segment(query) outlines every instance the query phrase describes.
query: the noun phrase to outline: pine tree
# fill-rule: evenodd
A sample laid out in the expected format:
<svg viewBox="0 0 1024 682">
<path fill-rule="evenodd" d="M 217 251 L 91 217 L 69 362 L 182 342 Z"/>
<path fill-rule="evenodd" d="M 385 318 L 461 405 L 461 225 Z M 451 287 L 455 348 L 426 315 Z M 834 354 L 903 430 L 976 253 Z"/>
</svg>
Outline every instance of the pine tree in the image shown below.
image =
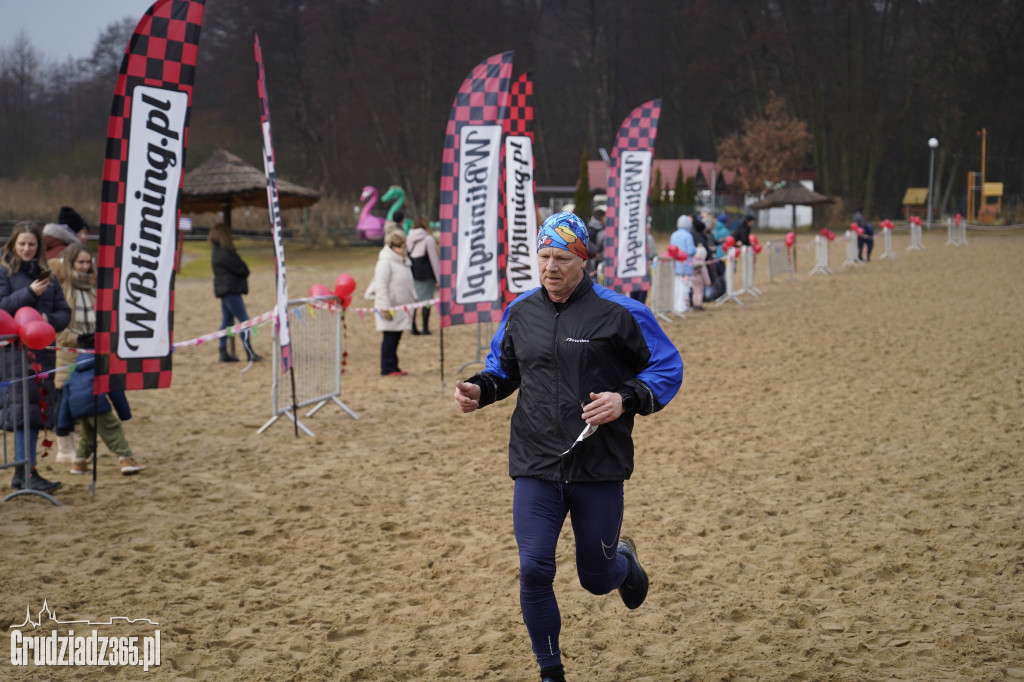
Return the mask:
<svg viewBox="0 0 1024 682">
<path fill-rule="evenodd" d="M 684 205 L 684 183 L 683 176 L 682 167 L 681 163 L 677 170 L 674 186 L 672 200 L 673 207 L 677 209 Z"/>
<path fill-rule="evenodd" d="M 582 154 L 578 179 L 574 200 L 574 213 L 586 223 L 590 218 L 592 213 L 589 181 L 588 160 L 588 156 L 585 148 Z"/>
</svg>

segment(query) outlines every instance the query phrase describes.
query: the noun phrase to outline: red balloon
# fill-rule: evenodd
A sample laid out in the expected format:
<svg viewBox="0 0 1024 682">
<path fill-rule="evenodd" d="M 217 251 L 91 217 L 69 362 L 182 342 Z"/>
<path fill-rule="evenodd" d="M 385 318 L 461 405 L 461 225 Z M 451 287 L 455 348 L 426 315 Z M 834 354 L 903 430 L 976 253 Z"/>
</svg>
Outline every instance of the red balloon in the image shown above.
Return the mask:
<svg viewBox="0 0 1024 682">
<path fill-rule="evenodd" d="M 734 246 L 732 249 L 732 253 L 734 258 L 739 259 L 741 255 L 741 251 L 739 247 Z"/>
<path fill-rule="evenodd" d="M 864 234 L 864 230 L 860 226 L 856 226 L 855 230 L 858 235 L 862 235 Z"/>
<path fill-rule="evenodd" d="M 835 235 L 832 231 L 828 230 L 826 235 L 829 240 L 830 241 L 834 241 L 835 237 Z"/>
<path fill-rule="evenodd" d="M 12 316 L 4 310 L 0 309 L 0 336 L 9 335 L 16 335 L 18 332 L 18 326 Z"/>
<path fill-rule="evenodd" d="M 40 350 L 50 345 L 55 340 L 55 330 L 49 323 L 41 319 L 37 320 L 31 321 L 19 329 L 19 338 L 24 345 L 34 350 Z"/>
<path fill-rule="evenodd" d="M 735 239 L 731 234 L 724 239 L 724 245 L 726 248 L 730 248 L 734 246 L 735 242 Z"/>
<path fill-rule="evenodd" d="M 755 245 L 759 243 L 759 240 L 756 234 L 751 234 L 750 236 L 750 240 L 752 245 Z"/>
<path fill-rule="evenodd" d="M 759 254 L 762 250 L 762 246 L 758 243 L 753 243 L 752 248 L 755 254 Z"/>
<path fill-rule="evenodd" d="M 854 222 L 852 224 L 851 222 L 850 228 L 851 230 L 858 231 L 859 229 L 858 223 Z"/>
<path fill-rule="evenodd" d="M 329 296 L 333 294 L 325 285 L 319 284 L 313 284 L 310 288 L 310 297 L 316 297 Z"/>
<path fill-rule="evenodd" d="M 957 213 L 955 216 L 955 224 L 958 225 L 961 223 L 962 218 L 961 214 Z"/>
<path fill-rule="evenodd" d="M 343 309 L 347 309 L 351 303 L 352 301 L 352 295 L 350 295 L 341 300 L 343 301 L 341 303 Z"/>
<path fill-rule="evenodd" d="M 19 328 L 25 327 L 29 322 L 36 321 L 43 321 L 43 318 L 40 312 L 34 308 L 27 306 L 17 309 L 14 317 L 14 321 Z"/>
<path fill-rule="evenodd" d="M 351 294 L 352 294 L 356 287 L 356 281 L 352 276 L 346 273 L 342 273 L 336 278 L 334 292 L 337 297 L 342 300 Z"/>
<path fill-rule="evenodd" d="M 796 236 L 795 232 L 788 232 L 785 238 L 785 242 L 788 247 L 792 247 L 795 242 Z"/>
<path fill-rule="evenodd" d="M 688 254 L 684 251 L 678 251 L 675 257 L 678 261 L 683 262 L 688 259 Z"/>
</svg>

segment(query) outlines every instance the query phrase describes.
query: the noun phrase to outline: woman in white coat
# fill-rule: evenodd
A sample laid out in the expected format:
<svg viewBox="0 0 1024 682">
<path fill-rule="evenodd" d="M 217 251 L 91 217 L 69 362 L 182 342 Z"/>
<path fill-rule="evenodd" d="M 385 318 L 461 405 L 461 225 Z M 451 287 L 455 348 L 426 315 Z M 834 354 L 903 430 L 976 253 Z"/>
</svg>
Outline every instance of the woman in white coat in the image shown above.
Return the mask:
<svg viewBox="0 0 1024 682">
<path fill-rule="evenodd" d="M 383 333 L 381 348 L 381 375 L 386 376 L 403 376 L 408 374 L 399 368 L 397 350 L 403 331 L 412 328 L 412 318 L 410 312 L 400 307 L 416 302 L 416 298 L 410 264 L 405 253 L 406 235 L 400 231 L 391 231 L 385 238 L 385 244 L 378 257 L 373 280 L 366 296 L 374 299 L 374 307 L 377 311 L 376 318 L 376 328 Z"/>
</svg>

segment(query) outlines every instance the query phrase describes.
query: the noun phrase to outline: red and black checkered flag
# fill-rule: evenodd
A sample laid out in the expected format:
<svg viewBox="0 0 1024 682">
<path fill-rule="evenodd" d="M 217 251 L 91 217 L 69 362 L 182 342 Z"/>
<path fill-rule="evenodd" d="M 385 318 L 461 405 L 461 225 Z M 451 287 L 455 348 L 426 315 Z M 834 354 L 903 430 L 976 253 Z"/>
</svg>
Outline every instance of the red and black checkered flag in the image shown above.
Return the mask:
<svg viewBox="0 0 1024 682">
<path fill-rule="evenodd" d="M 504 123 L 505 139 L 502 158 L 501 204 L 504 208 L 501 215 L 504 246 L 499 255 L 499 268 L 504 275 L 502 279 L 502 299 L 506 305 L 519 295 L 540 285 L 536 253 L 537 216 L 536 212 L 533 144 L 534 138 L 534 86 L 528 72 L 521 75 L 510 87 L 508 115 Z"/>
<path fill-rule="evenodd" d="M 603 257 L 606 286 L 622 293 L 650 289 L 650 275 L 647 265 L 646 240 L 647 199 L 650 182 L 650 172 L 662 100 L 658 99 L 640 105 L 625 119 L 618 132 L 612 152 L 608 178 L 608 201 L 606 215 L 605 243 Z"/>
<path fill-rule="evenodd" d="M 257 83 L 261 117 L 262 147 L 267 184 L 268 202 L 275 253 L 275 276 L 277 293 L 276 302 L 275 329 L 278 336 L 278 345 L 280 349 L 282 373 L 288 372 L 292 366 L 292 352 L 288 319 L 288 295 L 282 234 L 281 215 L 276 168 L 271 131 L 269 104 L 261 49 L 258 36 L 254 30 L 254 54 L 257 67 Z"/>
<path fill-rule="evenodd" d="M 170 386 L 173 337 L 174 269 L 190 105 L 205 0 L 157 0 L 140 20 L 126 50 L 115 86 L 103 173 L 98 264 L 95 391 L 103 393 L 114 390 L 160 388 Z"/>
<path fill-rule="evenodd" d="M 512 68 L 512 51 L 490 57 L 476 66 L 460 87 L 452 108 L 446 130 L 442 161 L 440 201 L 441 240 L 439 261 L 440 277 L 441 327 L 495 320 L 501 315 L 502 303 L 498 257 L 503 239 L 498 223 L 502 123 L 507 113 L 509 84 Z"/>
</svg>

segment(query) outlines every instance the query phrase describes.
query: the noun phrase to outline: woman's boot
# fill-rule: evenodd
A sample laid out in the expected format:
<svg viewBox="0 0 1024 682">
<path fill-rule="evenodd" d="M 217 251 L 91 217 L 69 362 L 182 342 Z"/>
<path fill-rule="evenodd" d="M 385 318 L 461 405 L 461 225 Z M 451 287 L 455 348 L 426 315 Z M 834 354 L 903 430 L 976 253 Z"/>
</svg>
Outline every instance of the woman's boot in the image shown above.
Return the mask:
<svg viewBox="0 0 1024 682">
<path fill-rule="evenodd" d="M 420 310 L 422 310 L 423 326 L 422 334 L 430 335 L 431 333 L 428 327 L 428 323 L 430 315 L 431 306 L 425 306 Z"/>
</svg>

